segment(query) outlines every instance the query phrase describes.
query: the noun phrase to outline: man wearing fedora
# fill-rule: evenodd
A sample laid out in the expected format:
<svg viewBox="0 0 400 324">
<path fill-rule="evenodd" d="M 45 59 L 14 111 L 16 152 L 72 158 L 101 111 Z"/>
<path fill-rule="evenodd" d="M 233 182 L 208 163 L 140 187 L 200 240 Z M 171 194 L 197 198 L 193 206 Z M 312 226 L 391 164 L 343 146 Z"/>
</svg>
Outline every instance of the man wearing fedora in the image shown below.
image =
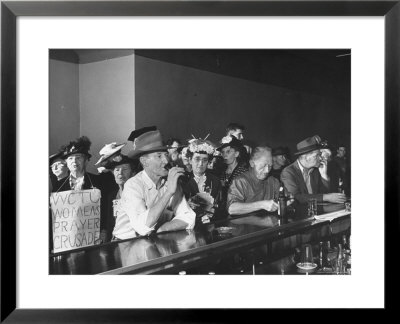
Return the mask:
<svg viewBox="0 0 400 324">
<path fill-rule="evenodd" d="M 345 195 L 341 193 L 333 192 L 330 187 L 330 180 L 328 173 L 327 161 L 322 159 L 320 150 L 322 146 L 321 139 L 317 134 L 302 141 L 297 144 L 296 161 L 285 168 L 281 174 L 281 180 L 289 193 L 293 194 L 295 199 L 301 203 L 306 203 L 311 198 L 315 198 L 319 201 L 324 201 L 334 203 L 344 203 L 346 199 Z"/>
<path fill-rule="evenodd" d="M 153 232 L 173 231 L 187 229 L 193 229 L 195 222 L 195 213 L 189 206 L 183 194 L 183 190 L 178 183 L 178 178 L 185 173 L 181 167 L 173 167 L 169 169 L 169 165 L 167 147 L 163 145 L 161 133 L 156 129 L 145 128 L 132 132 L 128 140 L 133 141 L 133 150 L 128 153 L 128 157 L 133 159 L 137 157 L 143 167 L 143 171 L 126 181 L 121 197 L 121 209 L 122 217 L 126 217 L 130 220 L 126 225 L 123 235 L 116 235 L 117 238 L 124 239 L 140 236 L 147 235 Z"/>
</svg>

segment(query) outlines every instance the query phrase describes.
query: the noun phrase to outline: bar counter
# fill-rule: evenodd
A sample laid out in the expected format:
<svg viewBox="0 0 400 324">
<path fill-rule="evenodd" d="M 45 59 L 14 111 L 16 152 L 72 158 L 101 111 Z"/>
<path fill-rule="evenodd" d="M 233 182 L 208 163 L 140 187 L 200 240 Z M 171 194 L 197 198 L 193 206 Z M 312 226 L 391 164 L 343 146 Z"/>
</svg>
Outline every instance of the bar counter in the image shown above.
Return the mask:
<svg viewBox="0 0 400 324">
<path fill-rule="evenodd" d="M 255 273 L 255 264 L 264 266 L 292 255 L 294 250 L 304 244 L 330 240 L 343 233 L 350 233 L 350 215 L 342 216 L 331 221 L 306 218 L 303 208 L 297 208 L 295 220 L 291 220 L 286 224 L 278 226 L 276 222 L 276 216 L 264 212 L 260 212 L 217 220 L 206 224 L 198 224 L 193 231 L 180 231 L 155 234 L 148 237 L 142 237 L 120 241 L 116 241 L 75 250 L 56 254 L 50 254 L 49 274 L 176 274 L 180 272 L 201 274 L 214 273 L 218 274 Z M 320 214 L 344 209 L 343 205 L 325 204 L 318 207 Z M 221 227 L 232 227 L 232 233 L 221 234 L 216 230 Z M 271 267 L 267 267 L 264 273 L 275 273 Z"/>
</svg>

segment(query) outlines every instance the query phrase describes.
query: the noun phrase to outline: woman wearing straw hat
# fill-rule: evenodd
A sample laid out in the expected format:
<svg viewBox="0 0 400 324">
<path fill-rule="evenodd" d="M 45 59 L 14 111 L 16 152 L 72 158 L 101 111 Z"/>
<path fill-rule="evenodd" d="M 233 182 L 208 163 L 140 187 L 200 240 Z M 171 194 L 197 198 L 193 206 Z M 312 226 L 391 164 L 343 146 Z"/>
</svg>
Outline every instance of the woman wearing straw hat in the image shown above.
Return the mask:
<svg viewBox="0 0 400 324">
<path fill-rule="evenodd" d="M 121 195 L 126 181 L 135 175 L 136 173 L 138 163 L 120 152 L 125 145 L 125 143 L 121 144 L 113 143 L 107 144 L 99 151 L 100 158 L 95 165 L 99 165 L 98 172 L 109 171 L 113 172 L 114 180 L 118 187 L 113 187 L 106 193 L 105 202 L 106 206 L 105 208 L 107 217 L 105 218 L 106 223 L 105 227 L 106 233 L 105 241 L 109 241 L 113 232 L 118 233 L 118 229 L 124 226 L 124 224 L 116 223 L 117 216 L 119 212 Z"/>
</svg>

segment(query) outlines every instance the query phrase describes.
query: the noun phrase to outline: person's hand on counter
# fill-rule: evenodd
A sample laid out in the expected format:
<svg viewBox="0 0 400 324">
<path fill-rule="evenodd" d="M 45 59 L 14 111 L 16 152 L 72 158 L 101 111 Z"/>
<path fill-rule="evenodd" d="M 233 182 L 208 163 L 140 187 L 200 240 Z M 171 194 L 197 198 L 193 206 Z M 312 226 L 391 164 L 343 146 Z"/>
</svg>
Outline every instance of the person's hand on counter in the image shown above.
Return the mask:
<svg viewBox="0 0 400 324">
<path fill-rule="evenodd" d="M 263 201 L 262 202 L 262 208 L 267 211 L 272 212 L 276 211 L 278 208 L 278 204 L 273 200 L 265 200 Z"/>
<path fill-rule="evenodd" d="M 346 200 L 346 195 L 342 193 L 329 193 L 323 195 L 323 201 L 334 203 L 344 203 Z"/>
</svg>

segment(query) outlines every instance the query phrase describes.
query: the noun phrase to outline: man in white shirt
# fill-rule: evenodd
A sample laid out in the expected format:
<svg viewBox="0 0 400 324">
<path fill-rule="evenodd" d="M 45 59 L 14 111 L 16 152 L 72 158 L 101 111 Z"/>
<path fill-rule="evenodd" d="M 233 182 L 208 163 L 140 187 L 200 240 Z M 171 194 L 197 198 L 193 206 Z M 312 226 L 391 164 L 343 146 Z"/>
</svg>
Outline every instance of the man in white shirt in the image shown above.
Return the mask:
<svg viewBox="0 0 400 324">
<path fill-rule="evenodd" d="M 137 133 L 137 137 L 131 134 L 130 139 L 134 139 L 134 149 L 127 155 L 131 158 L 138 158 L 144 169 L 126 182 L 121 197 L 120 210 L 118 214 L 113 234 L 117 239 L 125 239 L 140 236 L 147 235 L 154 231 L 158 232 L 182 230 L 185 229 L 189 230 L 194 228 L 195 222 L 195 213 L 189 206 L 183 194 L 182 188 L 178 183 L 178 178 L 184 173 L 184 169 L 179 167 L 172 167 L 169 171 L 166 167 L 168 164 L 168 156 L 167 147 L 163 145 L 161 135 L 158 130 L 153 130 L 142 133 L 140 129 L 132 133 Z"/>
</svg>

